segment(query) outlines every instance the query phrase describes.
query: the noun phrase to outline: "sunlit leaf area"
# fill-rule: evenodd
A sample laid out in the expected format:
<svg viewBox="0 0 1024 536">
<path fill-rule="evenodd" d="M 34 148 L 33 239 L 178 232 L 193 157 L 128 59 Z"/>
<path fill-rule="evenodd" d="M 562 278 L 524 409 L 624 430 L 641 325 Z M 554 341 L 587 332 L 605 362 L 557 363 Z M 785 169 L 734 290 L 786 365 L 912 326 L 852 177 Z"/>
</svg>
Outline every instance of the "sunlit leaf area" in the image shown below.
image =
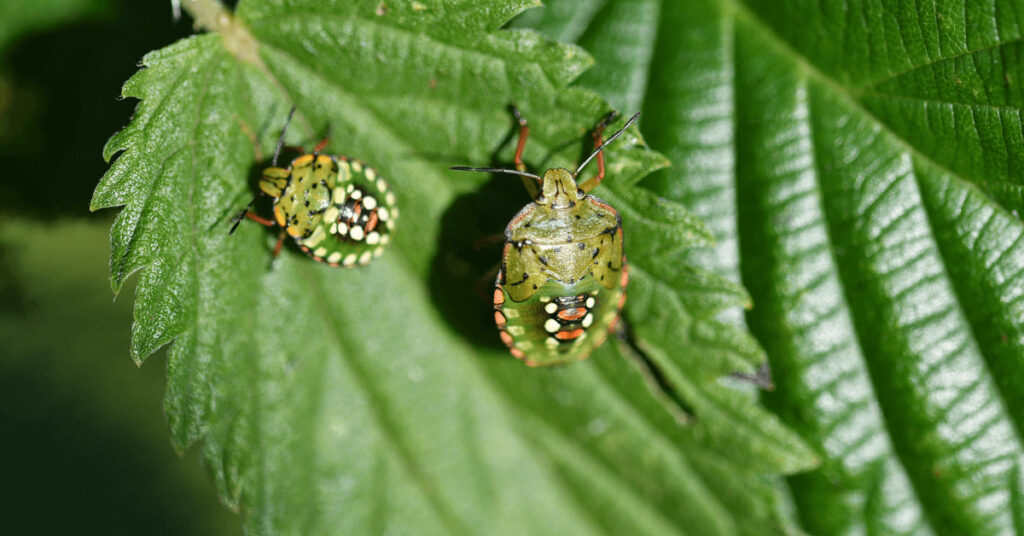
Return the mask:
<svg viewBox="0 0 1024 536">
<path fill-rule="evenodd" d="M 1024 1 L 586 0 L 187 0 L 166 3 L 120 0 L 18 0 L 0 5 L 0 373 L 1 532 L 13 534 L 810 535 L 1024 535 L 1024 178 Z M 572 174 L 600 140 L 622 132 L 569 183 L 554 182 L 560 167 Z M 580 216 L 588 206 L 618 215 L 600 225 Z M 569 363 L 534 367 L 559 350 Z"/>
</svg>

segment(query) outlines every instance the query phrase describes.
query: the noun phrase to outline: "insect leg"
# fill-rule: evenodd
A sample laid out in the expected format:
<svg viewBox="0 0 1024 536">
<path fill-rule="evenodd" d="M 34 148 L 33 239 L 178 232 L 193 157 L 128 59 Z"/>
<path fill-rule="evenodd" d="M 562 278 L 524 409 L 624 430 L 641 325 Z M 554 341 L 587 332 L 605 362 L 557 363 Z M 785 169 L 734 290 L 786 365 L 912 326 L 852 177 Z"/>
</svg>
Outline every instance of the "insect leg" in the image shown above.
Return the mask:
<svg viewBox="0 0 1024 536">
<path fill-rule="evenodd" d="M 473 248 L 475 251 L 479 251 L 489 246 L 503 242 L 506 238 L 503 233 L 495 233 L 495 234 L 483 236 L 474 241 Z"/>
<path fill-rule="evenodd" d="M 249 219 L 269 228 L 277 224 L 270 220 L 257 215 L 254 213 L 247 211 L 244 216 Z"/>
<path fill-rule="evenodd" d="M 257 196 L 241 211 L 231 219 L 232 225 L 229 231 L 229 235 L 233 234 L 239 225 L 242 219 L 246 217 L 250 217 L 249 209 L 253 206 L 260 196 Z"/>
<path fill-rule="evenodd" d="M 286 235 L 284 231 L 281 231 L 279 234 L 278 239 L 273 250 L 272 257 L 275 258 L 279 255 L 283 245 L 284 240 Z"/>
<path fill-rule="evenodd" d="M 322 150 L 329 144 L 331 136 L 331 125 L 328 125 L 327 129 L 327 133 L 323 139 L 316 145 L 313 151 L 313 155 L 319 155 Z"/>
<path fill-rule="evenodd" d="M 597 175 L 582 184 L 581 189 L 585 192 L 589 192 L 599 184 L 605 175 L 605 164 L 603 150 L 596 155 L 598 168 Z M 603 138 L 602 134 L 607 125 L 617 117 L 617 112 L 614 111 L 610 113 L 598 124 L 593 133 L 594 145 L 595 150 L 603 145 Z"/>
<path fill-rule="evenodd" d="M 487 300 L 490 304 L 495 286 L 496 277 L 502 264 L 498 263 L 478 277 L 474 283 L 474 291 L 479 295 L 482 300 Z"/>
<path fill-rule="evenodd" d="M 526 172 L 526 166 L 522 158 L 522 156 L 529 133 L 529 128 L 527 122 L 515 105 L 511 105 L 510 108 L 519 125 L 519 134 L 516 152 L 514 157 L 515 161 L 516 169 L 521 172 Z M 536 198 L 539 193 L 538 184 L 529 178 L 524 176 L 521 180 L 532 198 Z"/>
</svg>

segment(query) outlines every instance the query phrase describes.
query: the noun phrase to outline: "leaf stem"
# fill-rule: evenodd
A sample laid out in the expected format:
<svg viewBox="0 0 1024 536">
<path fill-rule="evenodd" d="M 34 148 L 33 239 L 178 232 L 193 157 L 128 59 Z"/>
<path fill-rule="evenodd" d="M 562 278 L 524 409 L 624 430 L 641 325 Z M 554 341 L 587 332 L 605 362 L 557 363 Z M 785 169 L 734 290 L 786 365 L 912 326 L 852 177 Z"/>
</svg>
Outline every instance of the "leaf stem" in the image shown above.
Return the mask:
<svg viewBox="0 0 1024 536">
<path fill-rule="evenodd" d="M 237 19 L 219 0 L 182 0 L 181 6 L 195 21 L 197 25 L 222 36 L 227 50 L 240 60 L 256 65 L 262 68 L 263 64 L 259 56 L 257 42 L 242 22 Z"/>
</svg>

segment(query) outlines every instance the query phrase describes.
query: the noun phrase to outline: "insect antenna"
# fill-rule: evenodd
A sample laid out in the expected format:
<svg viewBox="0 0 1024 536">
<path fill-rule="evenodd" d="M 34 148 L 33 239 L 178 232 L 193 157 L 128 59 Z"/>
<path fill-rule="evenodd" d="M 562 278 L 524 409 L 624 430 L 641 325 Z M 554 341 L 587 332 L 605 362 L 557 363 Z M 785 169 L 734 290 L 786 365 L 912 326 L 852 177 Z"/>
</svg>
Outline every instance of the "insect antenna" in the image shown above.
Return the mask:
<svg viewBox="0 0 1024 536">
<path fill-rule="evenodd" d="M 276 167 L 279 155 L 284 145 L 285 134 L 296 110 L 296 106 L 293 106 L 290 111 L 284 127 L 282 129 L 272 160 L 272 166 Z"/>
<path fill-rule="evenodd" d="M 583 168 L 594 158 L 608 145 L 618 137 L 640 117 L 640 112 L 637 112 L 627 121 L 625 125 L 606 140 L 580 165 L 574 173 L 574 178 L 578 177 Z"/>
<path fill-rule="evenodd" d="M 501 173 L 519 175 L 533 178 L 539 182 L 542 180 L 541 177 L 531 173 L 516 170 L 495 168 L 478 168 L 463 166 L 451 166 L 451 170 L 480 172 L 497 173 Z"/>
<path fill-rule="evenodd" d="M 240 223 L 245 217 L 251 207 L 257 202 L 258 196 L 257 196 L 240 212 L 231 219 L 232 225 L 230 229 L 228 234 L 230 235 L 234 233 L 240 224 Z"/>
</svg>

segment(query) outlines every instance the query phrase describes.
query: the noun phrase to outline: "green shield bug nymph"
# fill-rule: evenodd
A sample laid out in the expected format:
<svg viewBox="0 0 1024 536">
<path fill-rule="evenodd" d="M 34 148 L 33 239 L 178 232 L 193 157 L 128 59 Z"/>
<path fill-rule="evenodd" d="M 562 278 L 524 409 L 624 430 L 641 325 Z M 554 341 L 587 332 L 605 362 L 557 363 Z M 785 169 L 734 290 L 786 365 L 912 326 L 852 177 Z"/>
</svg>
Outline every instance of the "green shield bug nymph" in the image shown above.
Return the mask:
<svg viewBox="0 0 1024 536">
<path fill-rule="evenodd" d="M 452 167 L 457 170 L 520 174 L 534 199 L 513 218 L 504 231 L 505 245 L 493 295 L 494 318 L 502 340 L 513 355 L 531 366 L 547 366 L 585 359 L 597 347 L 602 344 L 617 320 L 625 300 L 628 271 L 623 251 L 623 234 L 620 215 L 608 203 L 588 193 L 599 184 L 605 173 L 603 149 L 637 120 L 639 112 L 605 142 L 600 134 L 614 114 L 601 122 L 594 131 L 595 151 L 572 172 L 561 168 L 547 170 L 542 177 L 527 172 L 522 156 L 529 129 L 521 115 L 513 108 L 521 129 L 515 156 L 516 170 L 484 168 Z M 597 176 L 582 183 L 577 182 L 581 170 L 596 156 L 598 164 Z"/>
<path fill-rule="evenodd" d="M 322 140 L 311 153 L 298 156 L 285 168 L 277 167 L 278 156 L 283 146 L 284 135 L 294 113 L 293 108 L 283 129 L 270 167 L 264 170 L 259 182 L 260 194 L 273 197 L 273 221 L 249 212 L 255 200 L 234 218 L 230 233 L 234 232 L 241 220 L 247 218 L 268 227 L 281 227 L 273 255 L 278 255 L 286 235 L 292 237 L 303 252 L 314 259 L 332 266 L 350 267 L 367 264 L 382 253 L 391 240 L 398 214 L 394 194 L 387 183 L 373 168 L 358 160 L 349 157 L 320 154 L 329 140 Z"/>
</svg>

